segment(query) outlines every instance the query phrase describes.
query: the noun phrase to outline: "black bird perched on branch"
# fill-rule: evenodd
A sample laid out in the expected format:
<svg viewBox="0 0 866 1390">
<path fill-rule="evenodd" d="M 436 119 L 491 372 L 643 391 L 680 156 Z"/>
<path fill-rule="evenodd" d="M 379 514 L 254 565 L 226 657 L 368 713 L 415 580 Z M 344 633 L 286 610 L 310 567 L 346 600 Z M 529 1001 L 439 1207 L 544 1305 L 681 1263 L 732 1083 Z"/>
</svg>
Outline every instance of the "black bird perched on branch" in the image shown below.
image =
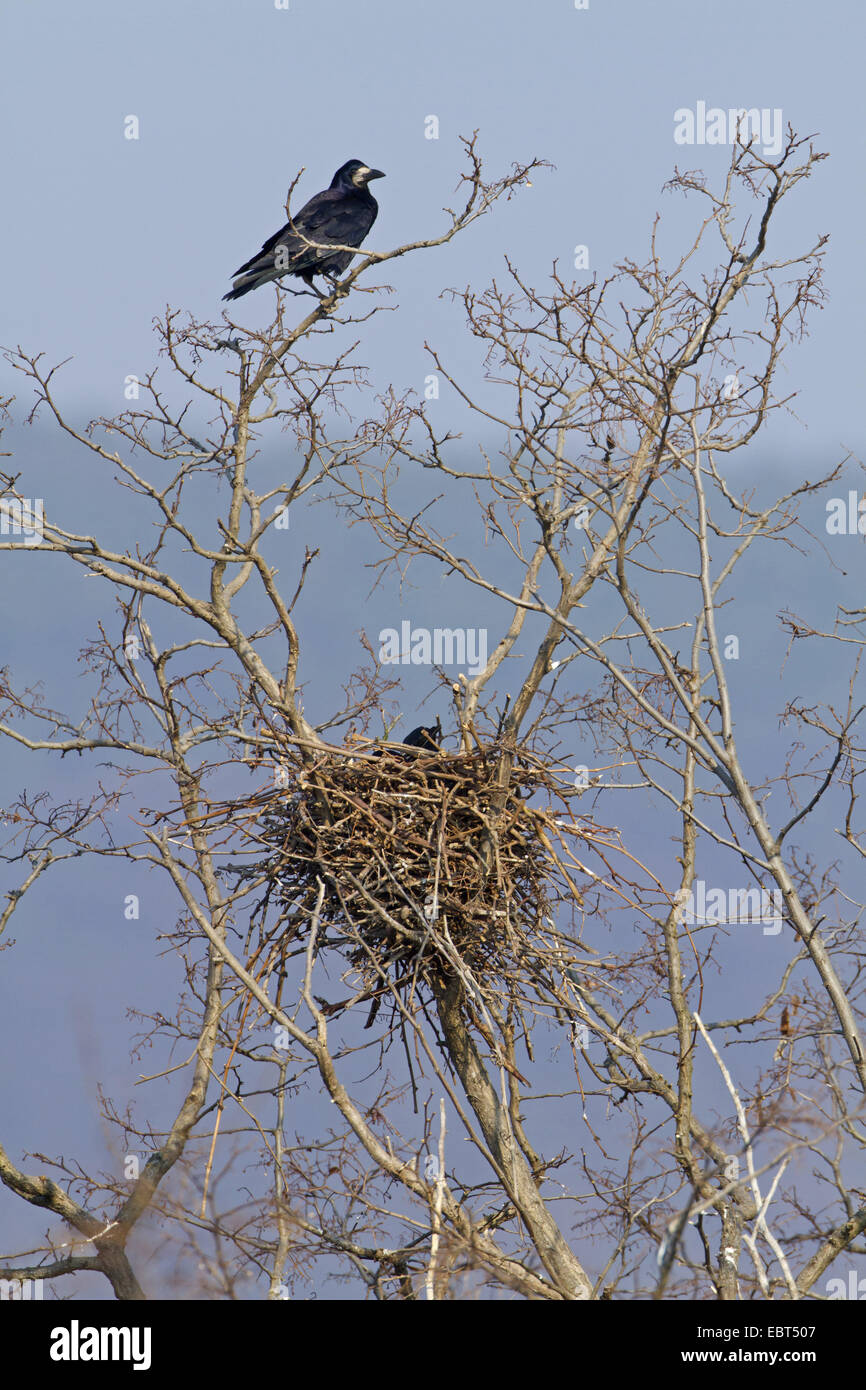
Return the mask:
<svg viewBox="0 0 866 1390">
<path fill-rule="evenodd" d="M 322 275 L 336 279 L 349 264 L 355 254 L 350 250 L 329 251 L 328 246 L 359 247 L 371 229 L 378 213 L 378 205 L 368 188 L 369 181 L 386 176 L 382 172 L 352 158 L 336 172 L 328 189 L 317 194 L 279 231 L 264 243 L 260 251 L 235 271 L 234 286 L 222 299 L 235 300 L 258 286 L 288 274 L 300 277 L 314 291 L 313 275 Z"/>
</svg>

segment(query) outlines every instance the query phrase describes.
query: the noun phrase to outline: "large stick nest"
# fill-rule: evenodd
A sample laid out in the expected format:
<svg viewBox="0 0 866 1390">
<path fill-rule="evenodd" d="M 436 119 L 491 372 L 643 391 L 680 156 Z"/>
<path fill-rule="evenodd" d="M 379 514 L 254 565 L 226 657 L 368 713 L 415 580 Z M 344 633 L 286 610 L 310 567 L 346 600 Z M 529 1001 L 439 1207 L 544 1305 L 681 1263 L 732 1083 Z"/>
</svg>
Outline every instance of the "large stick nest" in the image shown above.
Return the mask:
<svg viewBox="0 0 866 1390">
<path fill-rule="evenodd" d="M 555 904 L 565 894 L 575 901 L 575 884 L 564 882 L 544 827 L 551 826 L 552 814 L 529 806 L 529 798 L 545 780 L 541 770 L 515 764 L 506 787 L 498 785 L 502 749 L 490 747 L 471 753 L 372 751 L 322 754 L 310 767 L 297 762 L 285 773 L 287 785 L 257 799 L 254 838 L 264 852 L 237 872 L 242 879 L 266 880 L 263 906 L 280 905 L 283 941 L 303 939 L 321 895 L 320 930 L 368 980 L 380 982 L 386 969 L 395 982 L 443 980 L 450 975 L 457 955 L 477 978 L 505 975 L 539 934 L 552 927 Z"/>
</svg>

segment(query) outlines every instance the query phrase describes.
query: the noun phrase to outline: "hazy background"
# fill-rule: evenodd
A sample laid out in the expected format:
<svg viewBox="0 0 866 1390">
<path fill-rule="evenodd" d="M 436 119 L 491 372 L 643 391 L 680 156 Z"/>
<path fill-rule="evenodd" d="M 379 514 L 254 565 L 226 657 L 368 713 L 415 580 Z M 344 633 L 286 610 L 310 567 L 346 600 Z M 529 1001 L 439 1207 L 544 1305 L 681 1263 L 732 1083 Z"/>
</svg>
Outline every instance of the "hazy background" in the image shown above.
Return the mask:
<svg viewBox="0 0 866 1390">
<path fill-rule="evenodd" d="M 478 354 L 442 289 L 502 277 L 505 254 L 539 287 L 556 259 L 570 277 L 575 244 L 585 244 L 600 276 L 623 257 L 644 258 L 655 211 L 664 212 L 671 245 L 696 228 L 696 205 L 660 192 L 676 164 L 718 175 L 729 159 L 728 147 L 682 148 L 672 140 L 677 107 L 771 107 L 833 156 L 782 205 L 778 245 L 803 250 L 828 231 L 827 304 L 811 318 L 811 337 L 789 353 L 781 386 L 798 392 L 794 415 L 781 416 L 735 467 L 781 483 L 822 472 L 849 450 L 863 453 L 864 183 L 863 10 L 787 0 L 696 6 L 693 1 L 595 0 L 582 12 L 568 0 L 411 3 L 293 0 L 287 12 L 264 0 L 37 3 L 7 5 L 2 16 L 3 284 L 0 342 L 69 362 L 58 378 L 58 397 L 75 423 L 124 410 L 124 379 L 155 365 L 152 319 L 168 305 L 215 318 L 232 273 L 282 222 L 287 185 L 305 167 L 294 206 L 328 184 L 337 166 L 356 156 L 388 173 L 374 188 L 381 211 L 368 245 L 380 249 L 443 231 L 463 161 L 457 137 L 477 129 L 488 174 L 538 155 L 557 166 L 449 246 L 388 265 L 397 311 L 376 317 L 361 353 L 376 389 L 424 389 L 426 340 L 443 350 L 456 371 L 479 377 Z M 0 956 L 0 1026 L 3 1034 L 2 1141 L 16 1162 L 28 1149 L 108 1168 L 115 1162 L 97 1116 L 96 1082 L 123 1105 L 152 1059 L 129 1060 L 127 1006 L 153 1009 L 173 999 L 178 969 L 154 938 L 172 925 L 173 900 L 156 876 L 93 860 L 84 875 L 68 865 L 46 876 L 12 921 L 16 947 Z M 0 553 L 0 658 L 19 686 L 41 679 L 48 704 L 83 709 L 87 690 L 77 661 L 82 638 L 113 613 L 109 592 L 55 557 Z M 750 690 L 741 739 L 758 749 L 785 698 L 835 679 L 797 651 L 780 683 L 776 612 L 786 605 L 831 621 L 841 571 L 863 574 L 862 538 L 834 540 L 831 559 L 762 561 L 735 611 L 744 654 L 735 678 Z M 303 674 L 312 696 L 332 704 L 340 682 L 358 663 L 357 634 L 410 619 L 433 626 L 483 626 L 495 613 L 479 597 L 444 600 L 439 592 L 369 592 L 363 539 L 353 531 L 334 544 L 305 610 Z M 127 536 L 126 498 L 94 463 L 46 422 L 28 430 L 15 426 L 3 437 L 28 485 L 71 529 Z M 24 787 L 75 794 L 85 762 L 21 755 L 2 744 L 0 808 Z M 50 1221 L 0 1189 L 0 1230 L 5 1250 L 27 1249 Z M 404 730 L 438 712 L 428 671 L 407 671 Z M 239 322 L 259 325 L 270 319 L 274 292 L 265 288 L 232 307 Z M 0 396 L 19 392 L 17 419 L 30 407 L 27 383 L 0 364 Z M 150 1091 L 142 1111 L 161 1124 L 174 1112 Z M 142 920 L 124 921 L 122 898 L 141 894 Z M 310 537 L 327 547 L 328 516 L 310 519 Z M 124 119 L 140 121 L 140 139 L 124 139 Z M 439 117 L 439 140 L 425 139 L 427 116 Z M 823 509 L 811 501 L 808 522 L 823 530 Z M 863 481 L 855 467 L 839 494 Z"/>
</svg>

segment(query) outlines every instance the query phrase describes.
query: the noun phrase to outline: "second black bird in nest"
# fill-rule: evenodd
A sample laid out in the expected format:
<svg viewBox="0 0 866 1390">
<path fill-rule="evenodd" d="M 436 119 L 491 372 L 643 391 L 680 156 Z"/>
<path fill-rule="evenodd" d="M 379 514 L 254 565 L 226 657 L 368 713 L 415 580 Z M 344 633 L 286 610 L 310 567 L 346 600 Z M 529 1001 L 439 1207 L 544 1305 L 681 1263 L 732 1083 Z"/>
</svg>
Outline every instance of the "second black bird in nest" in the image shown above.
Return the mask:
<svg viewBox="0 0 866 1390">
<path fill-rule="evenodd" d="M 436 726 L 419 726 L 411 731 L 401 742 L 404 746 L 421 750 L 434 751 L 439 751 L 442 734 L 440 722 L 437 718 Z"/>
<path fill-rule="evenodd" d="M 423 752 L 436 752 L 440 750 L 442 734 L 441 723 L 437 716 L 436 724 L 432 726 L 419 726 L 414 729 L 395 746 L 389 745 L 375 749 L 369 756 L 380 757 L 386 752 L 393 756 L 404 758 L 414 757 Z M 410 752 L 402 752 L 401 749 L 413 750 Z"/>
</svg>

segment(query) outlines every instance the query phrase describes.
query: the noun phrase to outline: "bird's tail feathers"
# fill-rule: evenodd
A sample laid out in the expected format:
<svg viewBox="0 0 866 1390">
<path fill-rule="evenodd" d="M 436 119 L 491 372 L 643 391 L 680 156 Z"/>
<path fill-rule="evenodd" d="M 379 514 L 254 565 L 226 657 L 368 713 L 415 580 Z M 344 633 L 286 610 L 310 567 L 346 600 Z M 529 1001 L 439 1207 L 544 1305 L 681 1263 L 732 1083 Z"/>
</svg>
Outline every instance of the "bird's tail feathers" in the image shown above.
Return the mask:
<svg viewBox="0 0 866 1390">
<path fill-rule="evenodd" d="M 223 296 L 223 300 L 231 300 L 239 298 L 260 285 L 266 283 L 270 280 L 277 278 L 279 272 L 275 272 L 272 266 L 265 265 L 264 267 L 260 266 L 238 275 L 233 279 L 233 288 Z"/>
<path fill-rule="evenodd" d="M 253 277 L 244 277 L 235 281 L 232 289 L 223 296 L 223 301 L 228 301 L 238 299 L 254 288 L 258 282 L 258 276 Z"/>
</svg>

